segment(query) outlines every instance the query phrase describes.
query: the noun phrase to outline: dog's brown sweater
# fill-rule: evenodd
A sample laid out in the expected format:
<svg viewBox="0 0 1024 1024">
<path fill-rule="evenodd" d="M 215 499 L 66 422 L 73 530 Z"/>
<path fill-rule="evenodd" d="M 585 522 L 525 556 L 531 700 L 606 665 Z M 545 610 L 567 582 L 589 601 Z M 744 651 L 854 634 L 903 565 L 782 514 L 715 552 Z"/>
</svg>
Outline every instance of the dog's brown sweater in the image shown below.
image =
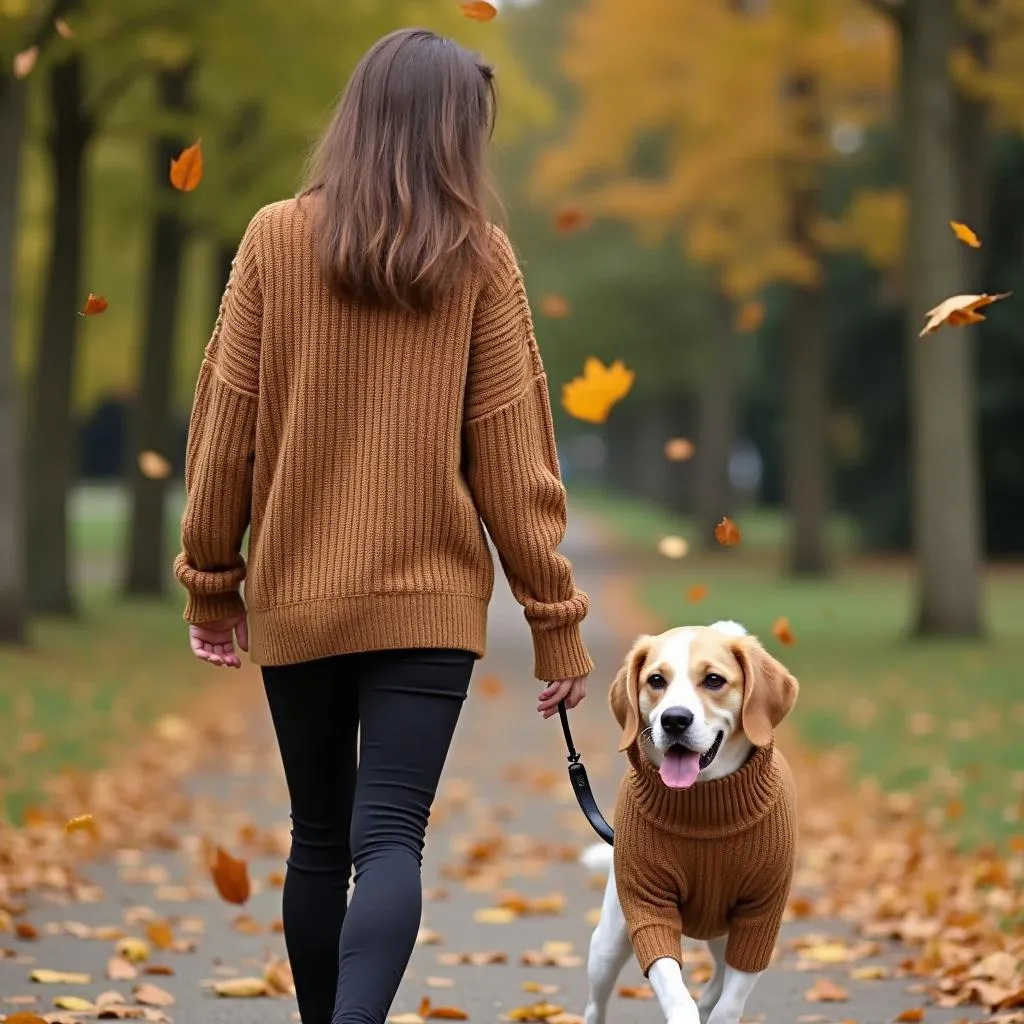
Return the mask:
<svg viewBox="0 0 1024 1024">
<path fill-rule="evenodd" d="M 741 971 L 763 971 L 770 962 L 791 886 L 795 852 L 795 792 L 790 768 L 773 745 L 758 749 L 740 770 L 721 779 L 697 783 L 685 790 L 670 790 L 660 779 L 657 771 L 635 743 L 628 749 L 630 767 L 620 786 L 615 812 L 614 864 L 616 884 L 637 959 L 645 977 L 654 961 L 667 956 L 681 963 L 681 936 L 704 940 L 728 933 L 725 962 Z"/>
<path fill-rule="evenodd" d="M 317 270 L 308 201 L 287 200 L 261 209 L 245 231 L 200 372 L 190 426 L 186 460 L 187 502 L 175 572 L 189 594 L 184 618 L 195 624 L 241 613 L 240 585 L 244 577 L 252 659 L 260 665 L 277 665 L 366 650 L 411 647 L 454 647 L 482 654 L 494 572 L 485 526 L 533 632 L 537 678 L 551 680 L 585 675 L 593 667 L 579 632 L 589 601 L 575 586 L 570 563 L 556 551 L 566 529 L 566 499 L 556 455 L 547 381 L 537 346 L 522 275 L 507 237 L 494 229 L 495 267 L 470 273 L 434 312 L 417 314 L 338 301 L 326 288 Z M 248 566 L 240 550 L 248 526 Z"/>
</svg>

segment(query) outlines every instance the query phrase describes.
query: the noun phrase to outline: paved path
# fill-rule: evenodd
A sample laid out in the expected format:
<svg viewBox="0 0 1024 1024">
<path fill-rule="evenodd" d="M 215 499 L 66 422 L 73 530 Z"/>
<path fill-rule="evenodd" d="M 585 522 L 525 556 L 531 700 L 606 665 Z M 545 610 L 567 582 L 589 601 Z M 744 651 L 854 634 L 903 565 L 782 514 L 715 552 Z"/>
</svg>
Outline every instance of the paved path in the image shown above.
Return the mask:
<svg viewBox="0 0 1024 1024">
<path fill-rule="evenodd" d="M 578 812 L 564 778 L 564 753 L 557 718 L 543 723 L 535 713 L 528 634 L 520 611 L 499 581 L 487 660 L 479 667 L 428 840 L 424 877 L 430 899 L 425 906 L 425 935 L 438 941 L 419 946 L 392 1013 L 415 1011 L 423 997 L 467 1011 L 471 1024 L 494 1021 L 513 1008 L 546 999 L 573 1013 L 582 1013 L 586 991 L 584 959 L 601 888 L 574 861 L 576 849 L 594 839 Z M 175 828 L 183 840 L 180 848 L 166 853 L 123 854 L 120 863 L 89 864 L 83 872 L 101 891 L 98 901 L 65 905 L 33 899 L 27 917 L 42 935 L 30 943 L 0 933 L 0 944 L 15 952 L 0 960 L 0 996 L 38 995 L 37 1012 L 53 1013 L 52 997 L 71 994 L 94 998 L 103 990 L 119 990 L 131 1004 L 132 982 L 108 982 L 104 970 L 115 943 L 108 938 L 80 938 L 60 924 L 69 920 L 93 928 L 116 925 L 132 935 L 143 935 L 148 915 L 167 919 L 179 941 L 196 943 L 193 951 L 154 953 L 149 962 L 172 967 L 174 976 L 140 977 L 172 993 L 176 1002 L 165 1010 L 179 1024 L 284 1022 L 296 1019 L 293 999 L 219 999 L 203 983 L 212 979 L 261 973 L 269 954 L 283 955 L 283 942 L 272 926 L 280 914 L 280 890 L 267 881 L 283 867 L 287 808 L 256 676 L 250 682 L 254 721 L 248 744 L 235 752 L 227 769 L 191 780 L 197 800 L 192 821 Z M 605 692 L 637 624 L 611 621 L 611 606 L 601 598 L 608 581 L 598 536 L 578 525 L 565 547 L 595 605 L 585 631 L 597 664 L 590 698 L 574 716 L 575 731 L 600 802 L 609 815 L 621 762 L 615 751 L 616 732 L 606 707 Z M 851 981 L 845 964 L 803 972 L 794 968 L 794 955 L 784 949 L 780 962 L 763 980 L 748 1005 L 748 1019 L 780 1022 L 851 1021 L 882 1024 L 923 998 L 907 993 L 907 981 Z M 207 877 L 196 865 L 198 834 L 208 834 L 238 851 L 240 828 L 267 852 L 249 861 L 257 891 L 243 911 L 254 921 L 246 935 L 234 922 L 240 910 L 213 898 Z M 478 921 L 476 913 L 499 902 L 503 892 L 539 901 L 537 912 L 507 923 Z M 658 1021 L 657 1003 L 615 996 L 611 1020 Z M 818 977 L 830 977 L 851 990 L 850 1002 L 808 1003 L 804 995 Z M 37 985 L 28 980 L 33 967 L 90 973 L 90 984 Z M 847 927 L 811 919 L 785 925 L 785 944 L 810 932 L 850 937 Z M 480 966 L 446 964 L 452 954 L 501 953 L 508 961 Z M 564 958 L 561 966 L 523 965 L 524 952 L 546 950 Z M 967 1018 L 969 1013 L 928 1009 L 927 1023 Z M 623 986 L 643 983 L 634 962 L 620 978 Z M 23 1007 L 0 1003 L 0 1014 Z"/>
</svg>

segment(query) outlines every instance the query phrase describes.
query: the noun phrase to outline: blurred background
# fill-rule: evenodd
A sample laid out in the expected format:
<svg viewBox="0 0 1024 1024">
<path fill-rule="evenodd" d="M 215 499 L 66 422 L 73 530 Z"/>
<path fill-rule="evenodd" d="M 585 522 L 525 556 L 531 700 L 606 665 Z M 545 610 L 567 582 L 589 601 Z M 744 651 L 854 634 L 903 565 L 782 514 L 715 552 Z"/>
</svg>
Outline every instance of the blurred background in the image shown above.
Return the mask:
<svg viewBox="0 0 1024 1024">
<path fill-rule="evenodd" d="M 305 156 L 360 54 L 383 32 L 417 23 L 451 35 L 496 64 L 501 104 L 492 160 L 510 234 L 521 256 L 549 380 L 572 518 L 600 534 L 598 555 L 624 567 L 653 624 L 737 618 L 780 650 L 804 683 L 797 725 L 809 744 L 851 743 L 857 768 L 890 788 L 935 786 L 934 814 L 967 840 L 1002 840 L 1020 831 L 1024 660 L 1024 333 L 1014 295 L 920 337 L 928 312 L 949 297 L 1013 292 L 1024 268 L 1024 0 L 503 0 L 493 21 L 470 19 L 455 0 L 0 0 L 0 784 L 6 812 L 16 820 L 34 802 L 47 772 L 99 763 L 143 722 L 209 681 L 189 664 L 170 561 L 177 550 L 185 435 L 195 379 L 238 239 L 256 208 L 295 192 Z M 625 395 L 588 421 L 565 411 L 561 391 L 593 357 L 634 374 Z M 189 192 L 173 187 L 169 163 L 200 139 L 202 182 Z M 722 546 L 713 528 L 727 514 L 742 541 Z"/>
</svg>

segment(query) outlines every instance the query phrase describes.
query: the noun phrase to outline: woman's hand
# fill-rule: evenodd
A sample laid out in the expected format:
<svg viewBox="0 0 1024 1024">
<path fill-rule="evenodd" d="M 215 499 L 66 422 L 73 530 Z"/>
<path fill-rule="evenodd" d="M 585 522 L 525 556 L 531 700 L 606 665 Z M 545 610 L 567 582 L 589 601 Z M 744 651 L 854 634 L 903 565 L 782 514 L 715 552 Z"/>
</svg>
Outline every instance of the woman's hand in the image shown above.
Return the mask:
<svg viewBox="0 0 1024 1024">
<path fill-rule="evenodd" d="M 545 720 L 557 712 L 559 702 L 564 698 L 567 709 L 571 709 L 577 706 L 586 696 L 586 676 L 573 679 L 556 681 L 549 683 L 539 696 L 538 711 Z"/>
<path fill-rule="evenodd" d="M 249 648 L 246 613 L 232 617 L 189 626 L 190 645 L 194 656 L 216 666 L 241 668 L 241 659 L 235 652 L 235 640 L 240 649 L 247 652 Z"/>
</svg>

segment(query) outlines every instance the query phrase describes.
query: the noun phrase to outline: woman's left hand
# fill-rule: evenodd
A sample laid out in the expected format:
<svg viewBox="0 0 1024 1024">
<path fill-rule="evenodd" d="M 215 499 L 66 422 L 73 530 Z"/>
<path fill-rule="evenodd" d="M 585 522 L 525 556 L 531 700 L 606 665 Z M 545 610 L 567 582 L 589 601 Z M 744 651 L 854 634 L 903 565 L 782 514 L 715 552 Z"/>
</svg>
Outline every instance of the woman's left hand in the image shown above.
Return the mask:
<svg viewBox="0 0 1024 1024">
<path fill-rule="evenodd" d="M 239 649 L 247 652 L 249 648 L 246 613 L 232 617 L 189 626 L 189 634 L 191 649 L 194 656 L 216 666 L 241 668 L 241 660 L 234 650 L 236 640 Z"/>
</svg>

